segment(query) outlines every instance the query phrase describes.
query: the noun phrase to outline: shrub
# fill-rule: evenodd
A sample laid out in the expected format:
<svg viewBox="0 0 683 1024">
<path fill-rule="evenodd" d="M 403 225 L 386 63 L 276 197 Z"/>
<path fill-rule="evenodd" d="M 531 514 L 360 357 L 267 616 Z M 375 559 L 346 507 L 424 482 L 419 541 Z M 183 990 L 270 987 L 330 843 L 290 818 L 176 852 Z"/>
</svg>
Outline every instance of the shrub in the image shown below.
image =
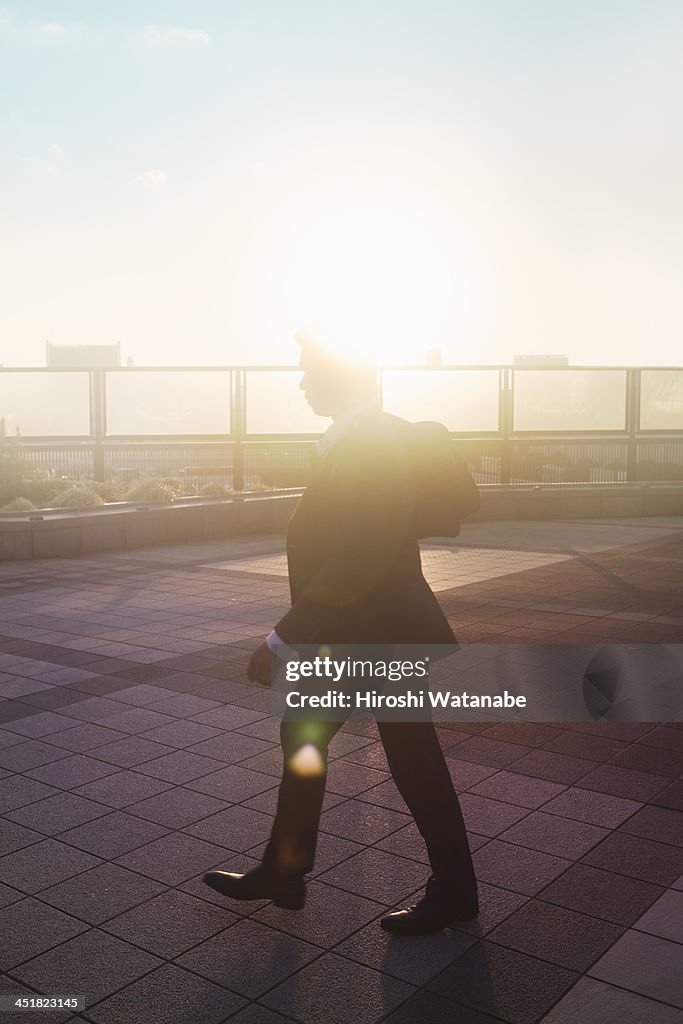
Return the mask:
<svg viewBox="0 0 683 1024">
<path fill-rule="evenodd" d="M 52 507 L 89 507 L 98 506 L 104 504 L 102 497 L 95 491 L 86 485 L 82 484 L 74 484 L 60 491 L 55 495 L 52 503 Z"/>
<path fill-rule="evenodd" d="M 0 511 L 7 512 L 27 512 L 35 510 L 35 506 L 32 501 L 24 497 L 18 496 L 0 508 Z"/>
<path fill-rule="evenodd" d="M 209 482 L 200 487 L 198 491 L 199 495 L 207 497 L 220 497 L 232 493 L 228 485 L 217 482 Z"/>
<path fill-rule="evenodd" d="M 176 491 L 172 485 L 166 481 L 160 480 L 149 479 L 137 482 L 125 492 L 125 500 L 132 501 L 172 502 L 176 496 Z"/>
<path fill-rule="evenodd" d="M 124 496 L 126 492 L 126 485 L 120 482 L 108 481 L 95 481 L 88 482 L 88 487 L 95 491 L 102 498 L 104 502 L 118 502 L 124 500 Z"/>
</svg>

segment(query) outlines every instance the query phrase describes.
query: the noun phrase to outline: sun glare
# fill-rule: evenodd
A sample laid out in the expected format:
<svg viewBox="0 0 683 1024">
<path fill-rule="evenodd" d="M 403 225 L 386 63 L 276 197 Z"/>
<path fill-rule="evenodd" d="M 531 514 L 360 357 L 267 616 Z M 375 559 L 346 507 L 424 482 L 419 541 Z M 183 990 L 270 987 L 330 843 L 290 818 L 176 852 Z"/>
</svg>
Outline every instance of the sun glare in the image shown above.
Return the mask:
<svg viewBox="0 0 683 1024">
<path fill-rule="evenodd" d="M 379 201 L 350 203 L 320 210 L 305 223 L 299 223 L 283 246 L 282 269 L 288 317 L 293 324 L 312 326 L 341 351 L 351 356 L 363 355 L 380 363 L 423 363 L 428 349 L 442 346 L 452 331 L 452 313 L 459 281 L 454 247 L 429 218 L 410 208 L 400 208 Z"/>
</svg>

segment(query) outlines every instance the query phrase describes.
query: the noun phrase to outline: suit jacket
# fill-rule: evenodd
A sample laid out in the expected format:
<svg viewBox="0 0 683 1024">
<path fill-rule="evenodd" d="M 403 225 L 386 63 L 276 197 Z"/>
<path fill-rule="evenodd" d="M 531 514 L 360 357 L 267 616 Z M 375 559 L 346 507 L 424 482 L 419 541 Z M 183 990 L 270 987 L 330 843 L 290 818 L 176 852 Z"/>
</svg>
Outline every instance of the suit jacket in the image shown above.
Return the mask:
<svg viewBox="0 0 683 1024">
<path fill-rule="evenodd" d="M 359 415 L 320 462 L 287 527 L 287 552 L 292 606 L 274 628 L 285 644 L 357 643 L 362 644 L 455 644 L 455 636 L 422 573 L 419 549 L 413 526 L 415 486 L 406 450 L 406 422 L 374 409 Z"/>
</svg>

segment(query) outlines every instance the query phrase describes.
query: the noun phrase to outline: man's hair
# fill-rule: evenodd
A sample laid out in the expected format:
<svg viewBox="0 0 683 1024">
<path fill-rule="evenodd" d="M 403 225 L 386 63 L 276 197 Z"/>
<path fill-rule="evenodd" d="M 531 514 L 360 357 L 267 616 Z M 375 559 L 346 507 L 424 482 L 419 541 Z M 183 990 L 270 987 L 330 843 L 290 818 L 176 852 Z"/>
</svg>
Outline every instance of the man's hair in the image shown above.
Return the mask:
<svg viewBox="0 0 683 1024">
<path fill-rule="evenodd" d="M 311 329 L 302 329 L 295 334 L 296 340 L 312 363 L 334 374 L 338 379 L 348 381 L 349 385 L 368 390 L 377 388 L 377 366 L 375 362 L 344 351 L 340 346 L 332 343 L 330 339 Z"/>
</svg>

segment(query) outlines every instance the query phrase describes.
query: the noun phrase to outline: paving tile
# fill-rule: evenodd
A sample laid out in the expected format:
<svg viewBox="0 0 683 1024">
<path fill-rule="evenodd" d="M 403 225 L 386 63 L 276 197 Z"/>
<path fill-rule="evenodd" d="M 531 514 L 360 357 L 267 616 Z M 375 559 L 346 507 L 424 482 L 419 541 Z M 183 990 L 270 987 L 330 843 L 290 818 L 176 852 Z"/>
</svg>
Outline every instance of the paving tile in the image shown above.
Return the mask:
<svg viewBox="0 0 683 1024">
<path fill-rule="evenodd" d="M 264 753 L 248 758 L 240 763 L 240 767 L 251 769 L 274 777 L 279 781 L 282 775 L 283 767 L 283 757 L 281 747 L 274 746 Z"/>
<path fill-rule="evenodd" d="M 36 679 L 28 678 L 24 678 L 17 676 L 8 676 L 0 682 L 0 697 L 5 699 L 20 698 L 25 698 L 32 694 L 52 689 L 51 685 Z"/>
<path fill-rule="evenodd" d="M 32 894 L 93 867 L 100 862 L 96 857 L 52 839 L 48 839 L 0 858 L 0 877 L 9 885 L 23 892 Z"/>
<path fill-rule="evenodd" d="M 192 717 L 219 707 L 219 702 L 189 694 L 176 694 L 166 696 L 150 705 L 152 709 L 161 713 L 181 718 Z"/>
<path fill-rule="evenodd" d="M 15 808 L 23 806 L 59 792 L 53 787 L 37 781 L 20 776 L 11 776 L 0 780 L 0 813 L 4 813 Z"/>
<path fill-rule="evenodd" d="M 228 1017 L 233 1020 L 232 1014 L 246 1002 L 235 994 L 205 981 L 175 965 L 167 964 L 117 992 L 88 1011 L 89 1018 L 97 1024 L 130 1024 L 141 1019 L 139 1013 L 144 1006 L 144 1024 L 218 1024 Z"/>
<path fill-rule="evenodd" d="M 3 935 L 2 950 L 3 969 L 8 970 L 73 937 L 86 930 L 87 926 L 70 916 L 31 898 L 24 898 L 0 910 L 0 931 Z"/>
<path fill-rule="evenodd" d="M 93 696 L 70 705 L 68 711 L 70 718 L 61 728 L 66 728 L 74 725 L 73 719 L 94 722 L 101 722 L 106 725 L 106 718 L 121 712 L 121 704 L 105 697 Z"/>
<path fill-rule="evenodd" d="M 510 843 L 518 844 L 524 847 L 574 859 L 579 858 L 608 835 L 608 830 L 580 821 L 571 820 L 548 814 L 543 811 L 535 811 L 528 814 L 524 819 L 502 833 L 500 838 Z"/>
<path fill-rule="evenodd" d="M 207 794 L 229 802 L 241 802 L 267 790 L 273 789 L 274 782 L 272 777 L 237 765 L 230 765 L 196 780 L 188 782 L 188 789 Z"/>
<path fill-rule="evenodd" d="M 628 768 L 647 773 L 675 778 L 681 774 L 681 753 L 663 748 L 648 747 L 641 744 L 633 744 L 617 755 L 612 763 L 616 766 Z"/>
<path fill-rule="evenodd" d="M 269 904 L 257 911 L 253 916 L 255 920 L 324 948 L 331 947 L 386 911 L 386 907 L 379 903 L 314 880 L 308 884 L 305 907 L 295 914 Z"/>
<path fill-rule="evenodd" d="M 75 793 L 112 807 L 120 808 L 171 789 L 171 785 L 165 781 L 156 779 L 131 771 L 124 770 L 97 780 L 75 789 Z"/>
<path fill-rule="evenodd" d="M 156 967 L 161 965 L 162 961 L 98 929 L 94 928 L 21 965 L 14 972 L 19 979 L 38 991 L 45 992 L 71 992 L 85 995 L 89 1006 Z"/>
<path fill-rule="evenodd" d="M 517 846 L 495 839 L 473 854 L 473 859 L 477 876 L 481 880 L 522 894 L 531 896 L 536 894 L 570 866 L 571 861 L 531 849 L 521 850 Z"/>
<path fill-rule="evenodd" d="M 414 992 L 414 988 L 401 981 L 328 953 L 263 996 L 261 1001 L 270 1007 L 303 1022 L 325 1020 L 327 1024 L 369 1024 L 378 1020 Z"/>
<path fill-rule="evenodd" d="M 536 1024 L 549 1009 L 579 978 L 575 973 L 507 948 L 483 940 L 474 946 L 429 984 L 429 989 L 455 1001 L 514 1024 Z"/>
<path fill-rule="evenodd" d="M 210 796 L 179 787 L 175 787 L 162 793 L 130 805 L 127 808 L 128 813 L 157 823 L 171 829 L 179 829 L 228 807 L 227 803 Z"/>
<path fill-rule="evenodd" d="M 288 1019 L 258 1003 L 253 1003 L 237 1013 L 235 1016 L 230 1018 L 231 1024 L 288 1024 L 291 1018 Z"/>
<path fill-rule="evenodd" d="M 450 929 L 427 935 L 397 938 L 380 929 L 378 921 L 373 921 L 335 947 L 334 952 L 339 955 L 348 957 L 369 967 L 415 985 L 423 985 L 463 954 L 477 939 L 472 935 Z"/>
<path fill-rule="evenodd" d="M 653 803 L 657 805 L 671 808 L 676 810 L 683 811 L 683 780 L 676 780 L 664 789 L 654 798 Z"/>
<path fill-rule="evenodd" d="M 662 893 L 661 887 L 632 878 L 627 880 L 621 875 L 581 863 L 573 865 L 562 875 L 540 894 L 541 899 L 624 926 L 630 926 Z"/>
<path fill-rule="evenodd" d="M 255 999 L 321 954 L 319 948 L 291 935 L 276 930 L 251 919 L 245 919 L 209 939 L 179 958 L 178 963 L 218 984 L 249 998 Z M 239 956 L 229 956 L 231 950 L 239 950 Z"/>
<path fill-rule="evenodd" d="M 515 744 L 493 739 L 483 736 L 472 736 L 466 740 L 458 743 L 454 750 L 455 757 L 461 761 L 477 763 L 495 768 L 502 768 L 518 760 L 529 752 L 529 748 L 520 744 Z"/>
<path fill-rule="evenodd" d="M 219 729 L 190 720 L 181 720 L 173 719 L 171 723 L 151 728 L 141 734 L 143 738 L 177 748 L 183 748 L 221 734 Z"/>
<path fill-rule="evenodd" d="M 445 759 L 453 783 L 457 791 L 468 789 L 483 780 L 496 774 L 495 767 L 464 761 L 448 755 Z"/>
<path fill-rule="evenodd" d="M 615 831 L 584 857 L 583 862 L 596 867 L 601 867 L 623 875 L 640 879 L 654 884 L 667 886 L 673 882 L 683 870 L 683 852 L 680 848 Z"/>
<path fill-rule="evenodd" d="M 226 849 L 180 833 L 172 833 L 122 856 L 116 862 L 122 866 L 170 885 L 176 885 L 191 878 L 199 872 L 215 868 L 225 857 Z"/>
<path fill-rule="evenodd" d="M 242 761 L 249 757 L 257 756 L 271 749 L 273 745 L 267 741 L 237 733 L 227 733 L 193 744 L 187 751 L 230 764 Z"/>
<path fill-rule="evenodd" d="M 492 725 L 487 729 L 484 735 L 488 738 L 503 740 L 512 743 L 520 744 L 527 747 L 540 747 L 547 744 L 551 746 L 553 740 L 565 734 L 562 728 L 535 722 L 501 722 Z"/>
<path fill-rule="evenodd" d="M 0 729 L 0 749 L 4 749 L 18 743 L 25 742 L 25 738 L 18 734 L 9 732 L 5 730 Z"/>
<path fill-rule="evenodd" d="M 421 989 L 383 1020 L 384 1024 L 499 1024 L 500 1018 L 496 1018 L 460 1004 L 456 1006 L 451 1000 Z"/>
<path fill-rule="evenodd" d="M 127 736 L 112 743 L 99 746 L 92 752 L 98 759 L 123 768 L 130 768 L 172 752 L 174 748 L 150 741 L 138 736 Z"/>
<path fill-rule="evenodd" d="M 590 975 L 603 981 L 674 1006 L 683 1008 L 683 974 L 680 969 L 681 963 L 681 945 L 638 931 L 631 930 L 625 933 L 619 940 L 590 970 Z"/>
<path fill-rule="evenodd" d="M 635 922 L 634 928 L 678 943 L 683 943 L 683 892 L 672 890 L 663 894 L 650 908 L 644 915 Z"/>
<path fill-rule="evenodd" d="M 40 899 L 93 925 L 99 924 L 165 891 L 165 885 L 111 863 L 104 863 L 41 891 Z"/>
<path fill-rule="evenodd" d="M 530 900 L 490 933 L 488 938 L 497 943 L 577 972 L 583 973 L 620 937 L 624 929 L 618 925 L 581 914 L 567 908 L 551 905 L 535 900 Z"/>
<path fill-rule="evenodd" d="M 358 853 L 318 876 L 320 881 L 326 884 L 335 886 L 390 906 L 426 884 L 427 873 L 420 863 L 372 848 Z"/>
<path fill-rule="evenodd" d="M 22 898 L 23 900 L 25 894 L 2 883 L 0 883 L 0 907 L 6 907 Z"/>
<path fill-rule="evenodd" d="M 156 702 L 169 696 L 169 691 L 161 687 L 147 683 L 143 683 L 128 687 L 119 691 L 112 699 L 117 700 L 124 704 L 143 707 Z"/>
<path fill-rule="evenodd" d="M 361 791 L 356 794 L 359 800 L 385 807 L 404 813 L 409 813 L 407 806 L 392 779 L 386 781 L 373 787 L 365 792 Z"/>
<path fill-rule="evenodd" d="M 620 825 L 633 815 L 642 807 L 641 803 L 606 794 L 573 787 L 567 790 L 544 806 L 544 812 L 613 829 Z"/>
<path fill-rule="evenodd" d="M 460 796 L 460 801 L 465 822 L 467 829 L 478 834 L 493 837 L 497 835 L 527 815 L 528 811 L 497 800 L 470 793 L 465 793 Z"/>
<path fill-rule="evenodd" d="M 24 695 L 22 699 L 24 702 L 38 708 L 46 710 L 54 710 L 60 707 L 66 710 L 66 706 L 75 702 L 80 699 L 81 694 L 65 686 L 49 686 L 39 691 Z"/>
<path fill-rule="evenodd" d="M 634 771 L 630 769 L 608 765 L 601 765 L 577 782 L 578 787 L 626 798 L 641 802 L 647 802 L 664 789 L 670 780 L 666 777 Z"/>
<path fill-rule="evenodd" d="M 537 749 L 527 754 L 514 763 L 514 772 L 568 785 L 572 785 L 595 768 L 597 762 L 541 749 Z"/>
<path fill-rule="evenodd" d="M 327 781 L 327 788 L 333 793 L 345 796 L 356 796 L 372 789 L 382 782 L 387 782 L 390 778 L 388 771 L 378 771 L 372 768 L 357 764 L 353 764 L 340 759 L 330 765 Z"/>
<path fill-rule="evenodd" d="M 457 930 L 466 932 L 478 938 L 482 937 L 511 915 L 516 910 L 525 904 L 528 897 L 478 880 L 478 888 L 480 912 L 475 920 L 467 922 L 460 922 L 451 926 Z"/>
<path fill-rule="evenodd" d="M 87 752 L 99 746 L 124 738 L 122 734 L 111 729 L 92 723 L 83 723 L 71 728 L 50 735 L 49 744 L 75 752 Z"/>
<path fill-rule="evenodd" d="M 84 754 L 73 754 L 61 760 L 54 765 L 46 765 L 26 772 L 27 776 L 38 781 L 48 782 L 63 789 L 72 789 L 112 774 L 117 770 L 115 766 Z"/>
<path fill-rule="evenodd" d="M 20 824 L 13 821 L 0 818 L 0 857 L 40 841 L 45 837 L 40 833 L 24 827 Z"/>
<path fill-rule="evenodd" d="M 566 754 L 599 762 L 608 761 L 627 747 L 627 743 L 617 739 L 599 735 L 595 735 L 577 730 L 568 729 L 545 745 L 546 750 Z"/>
<path fill-rule="evenodd" d="M 170 716 L 161 714 L 148 708 L 122 706 L 118 714 L 108 715 L 106 719 L 106 727 L 128 734 L 137 734 L 166 725 L 174 725 L 178 720 Z"/>
<path fill-rule="evenodd" d="M 61 841 L 107 860 L 111 860 L 167 834 L 167 829 L 153 822 L 126 813 L 119 809 L 65 832 L 60 835 Z"/>
<path fill-rule="evenodd" d="M 193 715 L 191 721 L 226 730 L 235 730 L 252 723 L 263 719 L 264 715 L 258 712 L 232 705 L 215 707 L 210 710 Z"/>
<path fill-rule="evenodd" d="M 581 979 L 555 1006 L 543 1020 L 543 1024 L 583 1024 L 587 1021 L 608 1024 L 611 1020 L 618 1024 L 679 1024 L 680 1014 L 676 1009 L 594 979 L 586 977 Z"/>
<path fill-rule="evenodd" d="M 226 929 L 238 919 L 227 910 L 217 907 L 183 892 L 170 890 L 113 918 L 103 925 L 103 929 L 165 959 L 172 959 L 213 935 Z"/>
<path fill-rule="evenodd" d="M 531 777 L 507 771 L 500 771 L 490 776 L 472 787 L 471 792 L 477 795 L 532 809 L 538 808 L 563 791 L 565 787 L 561 784 Z"/>
<path fill-rule="evenodd" d="M 683 847 L 683 812 L 663 807 L 649 806 L 644 808 L 624 822 L 619 831 L 640 836 L 655 839 L 661 842 Z"/>
<path fill-rule="evenodd" d="M 50 711 L 40 711 L 5 723 L 4 728 L 9 731 L 19 734 L 25 737 L 37 738 L 51 734 L 74 725 L 73 718 Z M 71 709 L 76 705 L 69 705 L 69 715 L 71 715 Z M 35 712 L 34 707 L 30 711 Z"/>
<path fill-rule="evenodd" d="M 172 783 L 182 785 L 211 773 L 223 767 L 221 762 L 186 750 L 176 750 L 172 752 L 139 765 L 139 772 Z"/>
<path fill-rule="evenodd" d="M 34 707 L 21 701 L 6 699 L 0 703 L 0 723 L 8 730 L 9 724 L 38 714 L 38 710 Z"/>
<path fill-rule="evenodd" d="M 269 836 L 272 828 L 273 820 L 270 816 L 239 805 L 235 805 L 186 827 L 182 830 L 189 835 L 217 844 L 235 852 L 243 852 L 257 845 Z"/>
<path fill-rule="evenodd" d="M 409 815 L 353 799 L 323 812 L 320 821 L 320 830 L 344 837 L 352 837 L 356 841 L 363 843 L 374 843 L 384 838 L 410 821 Z"/>
<path fill-rule="evenodd" d="M 70 792 L 57 792 L 55 795 L 7 813 L 8 818 L 48 835 L 55 835 L 68 829 L 92 820 L 108 812 L 106 807 Z"/>
</svg>

